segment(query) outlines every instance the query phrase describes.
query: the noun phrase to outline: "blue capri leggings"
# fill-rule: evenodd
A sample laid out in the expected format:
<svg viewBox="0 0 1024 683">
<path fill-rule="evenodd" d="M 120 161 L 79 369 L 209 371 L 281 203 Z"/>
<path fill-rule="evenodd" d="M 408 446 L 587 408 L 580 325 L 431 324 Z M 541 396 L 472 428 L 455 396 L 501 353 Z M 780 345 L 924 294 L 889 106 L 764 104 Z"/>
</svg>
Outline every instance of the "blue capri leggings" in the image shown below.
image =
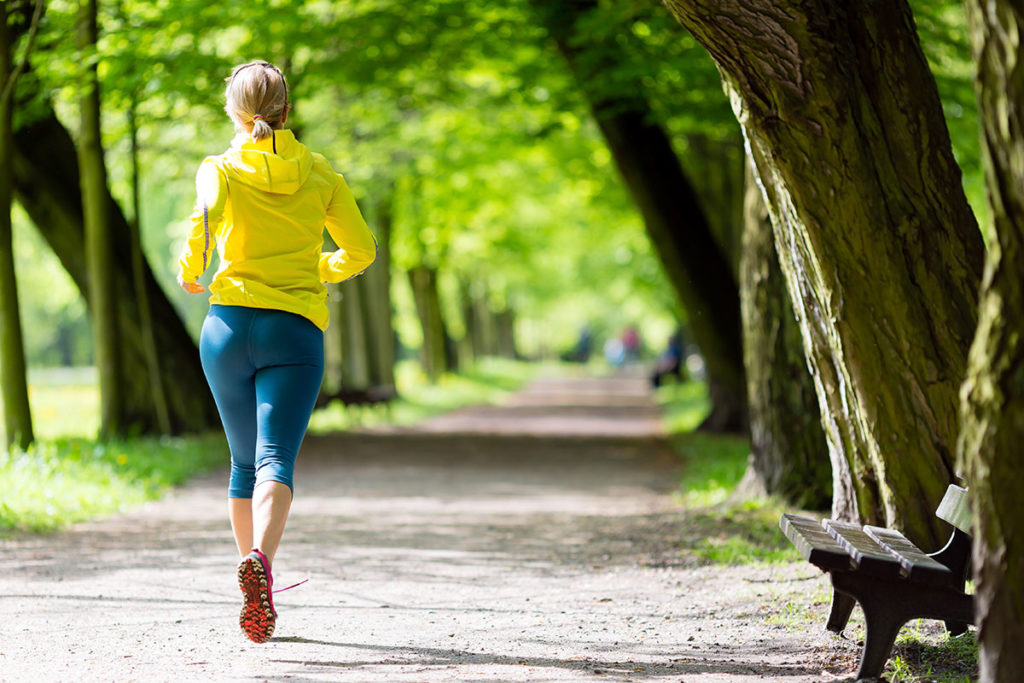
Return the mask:
<svg viewBox="0 0 1024 683">
<path fill-rule="evenodd" d="M 200 340 L 201 361 L 228 439 L 232 463 L 229 490 L 230 498 L 251 498 L 256 485 L 268 481 L 280 482 L 292 488 L 294 464 L 320 388 L 324 370 L 323 332 L 305 317 L 283 311 L 213 304 L 204 322 Z"/>
</svg>

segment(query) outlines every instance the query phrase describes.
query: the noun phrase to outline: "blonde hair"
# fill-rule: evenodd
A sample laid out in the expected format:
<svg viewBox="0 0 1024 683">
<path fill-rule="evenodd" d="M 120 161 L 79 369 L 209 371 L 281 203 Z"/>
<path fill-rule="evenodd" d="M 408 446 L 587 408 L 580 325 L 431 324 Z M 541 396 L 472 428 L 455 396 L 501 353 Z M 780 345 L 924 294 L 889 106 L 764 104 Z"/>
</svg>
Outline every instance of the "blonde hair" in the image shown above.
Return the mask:
<svg viewBox="0 0 1024 683">
<path fill-rule="evenodd" d="M 289 109 L 287 86 L 283 73 L 275 66 L 265 61 L 259 60 L 236 66 L 227 80 L 225 110 L 239 127 L 250 130 L 253 141 L 258 141 L 272 136 L 273 130 L 280 128 Z"/>
</svg>

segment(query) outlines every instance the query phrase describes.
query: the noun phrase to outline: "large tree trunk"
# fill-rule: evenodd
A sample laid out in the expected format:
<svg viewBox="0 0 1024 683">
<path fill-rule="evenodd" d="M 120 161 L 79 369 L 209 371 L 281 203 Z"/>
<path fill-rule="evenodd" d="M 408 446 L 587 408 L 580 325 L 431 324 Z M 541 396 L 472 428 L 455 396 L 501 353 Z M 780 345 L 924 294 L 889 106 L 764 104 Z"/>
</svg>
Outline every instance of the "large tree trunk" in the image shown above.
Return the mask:
<svg viewBox="0 0 1024 683">
<path fill-rule="evenodd" d="M 82 293 L 88 289 L 84 247 L 82 206 L 75 149 L 69 135 L 53 114 L 49 113 L 15 133 L 15 194 Z M 219 427 L 220 423 L 200 365 L 197 349 L 175 310 L 147 267 L 145 274 L 145 286 L 148 294 L 173 432 L 197 432 Z M 129 248 L 129 228 L 116 202 L 107 194 L 108 213 L 112 222 L 115 257 L 111 265 L 115 280 L 118 323 L 122 338 L 123 381 L 129 408 L 127 422 L 145 432 L 156 432 L 159 428 L 148 383 L 142 331 L 139 321 Z"/>
<path fill-rule="evenodd" d="M 976 319 L 976 298 L 983 257 L 983 242 L 962 190 L 934 81 L 920 47 L 906 0 L 833 2 L 826 0 L 664 0 L 666 5 L 716 59 L 745 132 L 772 212 L 776 243 L 814 376 L 836 479 L 833 514 L 901 528 L 917 543 L 934 547 L 942 537 L 933 510 L 953 475 L 953 452 L 958 426 L 958 392 Z"/>
<path fill-rule="evenodd" d="M 12 58 L 14 36 L 8 24 L 8 6 L 5 2 L 0 7 L 0 101 L 0 384 L 2 388 L 6 451 L 13 443 L 26 450 L 34 439 L 26 376 L 26 366 L 14 263 L 11 212 L 13 197 L 13 122 L 14 82 L 17 78 Z"/>
<path fill-rule="evenodd" d="M 729 262 L 717 244 L 696 195 L 663 128 L 654 122 L 650 105 L 640 94 L 643 86 L 638 82 L 632 94 L 607 95 L 590 88 L 606 69 L 614 68 L 614 60 L 622 48 L 614 42 L 614 36 L 599 43 L 578 29 L 579 20 L 597 6 L 595 0 L 535 0 L 536 10 L 564 55 L 586 96 L 622 177 L 644 219 L 647 232 L 686 313 L 688 325 L 706 363 L 713 412 L 703 426 L 712 429 L 738 431 L 746 428 L 746 397 L 743 363 L 738 288 Z"/>
<path fill-rule="evenodd" d="M 112 232 L 110 225 L 107 180 L 101 136 L 101 112 L 100 89 L 96 62 L 90 56 L 95 52 L 98 36 L 96 0 L 80 0 L 77 30 L 77 45 L 85 60 L 80 87 L 81 128 L 78 145 L 79 165 L 84 221 L 85 247 L 88 276 L 87 298 L 90 304 L 94 357 L 100 388 L 100 439 L 123 435 L 127 430 L 125 394 L 122 387 L 124 376 L 122 368 L 113 273 Z"/>
<path fill-rule="evenodd" d="M 768 494 L 777 494 L 799 506 L 811 509 L 827 509 L 831 500 L 831 470 L 813 382 L 808 370 L 799 329 L 780 268 L 768 212 L 752 168 L 748 162 L 740 274 L 740 285 L 752 452 L 749 476 L 756 482 L 755 490 Z"/>
<path fill-rule="evenodd" d="M 1024 440 L 1024 290 L 1021 285 L 1021 265 L 1024 261 L 1024 91 L 1024 80 L 1021 76 L 1024 28 L 1024 10 L 1019 3 L 1006 0 L 969 0 L 968 5 L 974 51 L 978 65 L 978 86 L 988 170 L 988 191 L 994 217 L 995 235 L 990 242 L 981 296 L 980 321 L 970 353 L 963 393 L 963 427 L 958 454 L 968 476 L 974 513 L 974 562 L 977 620 L 981 650 L 980 665 L 981 681 L 1007 683 L 1024 680 L 1024 508 L 1020 503 L 1021 444 Z"/>
</svg>

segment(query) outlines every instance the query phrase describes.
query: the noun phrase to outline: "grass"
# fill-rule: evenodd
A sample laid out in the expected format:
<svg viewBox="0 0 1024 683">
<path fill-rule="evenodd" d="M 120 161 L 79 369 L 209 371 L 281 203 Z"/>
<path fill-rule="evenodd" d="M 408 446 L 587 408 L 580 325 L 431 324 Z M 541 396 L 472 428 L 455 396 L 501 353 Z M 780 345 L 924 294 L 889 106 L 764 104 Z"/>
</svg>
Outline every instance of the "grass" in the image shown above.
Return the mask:
<svg viewBox="0 0 1024 683">
<path fill-rule="evenodd" d="M 228 448 L 221 434 L 187 438 L 144 438 L 104 443 L 78 438 L 36 442 L 26 451 L 0 452 L 0 478 L 4 483 L 3 496 L 0 500 L 0 534 L 52 531 L 65 525 L 108 514 L 160 497 L 170 488 L 180 484 L 193 475 L 226 465 Z"/>
<path fill-rule="evenodd" d="M 662 410 L 663 423 L 675 451 L 685 464 L 685 470 L 675 496 L 678 503 L 688 510 L 689 537 L 687 551 L 707 563 L 734 565 L 740 564 L 790 562 L 799 556 L 778 530 L 777 521 L 785 506 L 778 499 L 738 501 L 732 496 L 746 470 L 750 449 L 749 439 L 742 436 L 695 431 L 708 413 L 709 403 L 705 386 L 697 381 L 663 386 L 656 391 L 655 398 Z"/>
<path fill-rule="evenodd" d="M 0 499 L 0 535 L 24 532 L 48 532 L 75 522 L 115 513 L 159 497 L 192 476 L 227 465 L 229 457 L 223 434 L 177 438 L 140 438 L 99 444 L 91 437 L 99 430 L 98 386 L 93 368 L 61 368 L 30 371 L 30 398 L 37 441 L 26 451 L 0 452 L 0 479 L 4 484 Z M 344 430 L 356 424 L 391 423 L 407 425 L 462 406 L 494 402 L 524 384 L 538 370 L 536 365 L 498 359 L 487 359 L 465 374 L 445 376 L 438 384 L 430 386 L 414 362 L 400 363 L 397 369 L 401 397 L 387 412 L 376 409 L 345 410 L 339 403 L 314 413 L 310 430 L 321 432 Z"/>
<path fill-rule="evenodd" d="M 965 683 L 976 679 L 978 668 L 978 645 L 975 631 L 971 630 L 960 636 L 951 639 L 935 622 L 916 620 L 904 627 L 897 640 L 893 655 L 886 666 L 885 674 L 890 683 L 922 683 L 926 681 L 937 681 L 943 683 Z"/>
</svg>

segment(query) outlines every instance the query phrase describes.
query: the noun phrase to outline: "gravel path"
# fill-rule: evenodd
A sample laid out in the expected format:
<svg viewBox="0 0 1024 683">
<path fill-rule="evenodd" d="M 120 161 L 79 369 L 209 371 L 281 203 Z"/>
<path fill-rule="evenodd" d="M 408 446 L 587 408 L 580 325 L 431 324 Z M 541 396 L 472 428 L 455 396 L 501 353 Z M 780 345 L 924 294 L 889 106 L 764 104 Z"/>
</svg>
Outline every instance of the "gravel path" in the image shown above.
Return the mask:
<svg viewBox="0 0 1024 683">
<path fill-rule="evenodd" d="M 701 566 L 680 549 L 688 514 L 670 498 L 681 471 L 667 445 L 642 379 L 540 379 L 502 406 L 464 410 L 411 429 L 308 438 L 299 459 L 295 507 L 274 572 L 279 586 L 309 577 L 309 583 L 277 597 L 278 627 L 270 644 L 254 645 L 241 636 L 236 621 L 241 600 L 234 576 L 237 559 L 226 522 L 225 473 L 195 481 L 163 500 L 119 517 L 79 525 L 61 534 L 0 541 L 0 681 L 98 680 L 487 681 L 659 681 L 836 680 L 822 669 L 837 647 L 820 633 L 769 625 L 764 615 L 781 610 L 787 595 L 821 589 L 822 581 L 806 566 L 742 567 Z"/>
</svg>

